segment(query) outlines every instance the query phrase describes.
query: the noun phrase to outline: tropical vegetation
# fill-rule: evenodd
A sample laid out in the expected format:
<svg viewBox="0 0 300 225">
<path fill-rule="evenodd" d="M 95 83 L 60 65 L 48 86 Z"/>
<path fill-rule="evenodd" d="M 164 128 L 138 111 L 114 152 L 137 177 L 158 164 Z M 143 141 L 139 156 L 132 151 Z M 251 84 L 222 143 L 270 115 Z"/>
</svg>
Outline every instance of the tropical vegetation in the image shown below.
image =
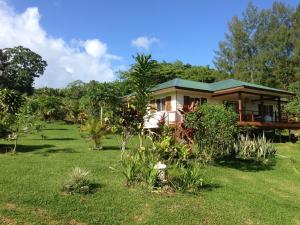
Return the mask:
<svg viewBox="0 0 300 225">
<path fill-rule="evenodd" d="M 229 24 L 229 32 L 217 51 L 215 61 L 216 69 L 205 66 L 195 66 L 177 61 L 173 63 L 155 61 L 151 55 L 141 54 L 134 55 L 134 64 L 126 71 L 120 71 L 118 80 L 106 83 L 74 81 L 64 88 L 34 88 L 34 80 L 43 75 L 47 65 L 40 55 L 22 46 L 0 50 L 0 153 L 0 161 L 3 170 L 0 175 L 1 195 L 0 218 L 4 224 L 24 223 L 51 224 L 100 224 L 140 223 L 147 224 L 170 223 L 190 223 L 246 224 L 290 224 L 300 222 L 299 211 L 299 144 L 275 145 L 262 136 L 243 136 L 237 126 L 235 113 L 223 105 L 204 104 L 182 111 L 183 123 L 174 129 L 166 126 L 163 118 L 159 122 L 157 131 L 144 129 L 144 121 L 150 108 L 151 86 L 178 77 L 186 79 L 209 82 L 232 77 L 273 87 L 289 89 L 298 93 L 284 109 L 292 113 L 299 112 L 300 48 L 299 35 L 300 7 L 294 8 L 275 2 L 272 9 L 258 10 L 251 2 L 242 17 L 235 17 Z"/>
</svg>

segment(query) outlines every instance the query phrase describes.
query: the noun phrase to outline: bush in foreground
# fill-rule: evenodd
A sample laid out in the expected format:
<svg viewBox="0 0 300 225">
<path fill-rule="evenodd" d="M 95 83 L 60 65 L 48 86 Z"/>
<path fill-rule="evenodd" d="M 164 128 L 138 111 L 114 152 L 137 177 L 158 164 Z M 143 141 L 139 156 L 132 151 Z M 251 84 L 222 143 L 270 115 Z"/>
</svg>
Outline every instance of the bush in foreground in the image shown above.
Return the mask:
<svg viewBox="0 0 300 225">
<path fill-rule="evenodd" d="M 274 145 L 264 137 L 260 138 L 259 137 L 251 139 L 247 134 L 246 136 L 240 135 L 236 143 L 234 145 L 234 150 L 237 157 L 244 159 L 254 160 L 258 162 L 263 162 L 269 159 L 270 159 L 274 158 L 276 153 L 276 149 Z"/>
<path fill-rule="evenodd" d="M 126 178 L 126 182 L 127 186 L 139 184 L 152 190 L 177 191 L 188 192 L 196 192 L 203 188 L 207 181 L 203 179 L 203 171 L 199 162 L 192 160 L 179 160 L 175 163 L 174 160 L 165 160 L 161 158 L 160 152 L 156 151 L 158 149 L 147 148 L 146 148 L 135 151 L 128 151 L 124 156 L 121 162 L 121 171 Z M 158 165 L 164 165 L 167 167 L 162 170 L 158 169 Z"/>
<path fill-rule="evenodd" d="M 77 193 L 82 194 L 86 194 L 91 193 L 93 192 L 95 188 L 95 184 L 91 181 L 90 176 L 90 172 L 84 169 L 77 167 L 72 170 L 72 171 L 69 175 L 69 179 L 64 185 L 62 190 L 68 193 L 73 194 Z"/>
<path fill-rule="evenodd" d="M 121 162 L 121 170 L 122 174 L 126 177 L 126 182 L 127 186 L 133 185 L 137 183 L 140 183 L 144 185 L 149 187 L 150 189 L 156 186 L 158 175 L 158 171 L 154 168 L 159 159 L 157 154 L 149 148 L 143 148 L 141 149 L 129 151 L 125 153 Z"/>
<path fill-rule="evenodd" d="M 186 165 L 177 165 L 169 171 L 169 182 L 171 186 L 172 187 L 176 190 L 178 190 L 184 192 L 196 192 L 200 190 L 200 189 L 204 187 L 204 180 L 201 165 L 195 162 L 193 162 Z"/>
<path fill-rule="evenodd" d="M 236 113 L 222 105 L 218 104 L 205 104 L 195 110 L 195 111 L 187 113 L 185 116 L 185 123 L 187 127 L 193 129 L 193 135 L 198 146 L 198 158 L 205 161 L 211 161 L 218 158 L 228 155 L 232 150 L 237 132 L 237 117 Z"/>
</svg>

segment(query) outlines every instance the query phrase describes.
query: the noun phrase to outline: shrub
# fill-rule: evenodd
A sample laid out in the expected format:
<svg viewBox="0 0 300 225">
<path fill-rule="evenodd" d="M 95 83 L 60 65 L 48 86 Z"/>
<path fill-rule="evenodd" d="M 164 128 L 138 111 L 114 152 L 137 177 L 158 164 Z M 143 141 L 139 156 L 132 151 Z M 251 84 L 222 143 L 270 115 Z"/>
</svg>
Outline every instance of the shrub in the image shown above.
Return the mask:
<svg viewBox="0 0 300 225">
<path fill-rule="evenodd" d="M 129 186 L 133 184 L 138 180 L 139 165 L 138 158 L 133 155 L 126 153 L 121 162 L 121 171 L 124 176 L 125 176 L 126 180 L 126 185 Z"/>
<path fill-rule="evenodd" d="M 87 122 L 84 129 L 87 132 L 90 139 L 93 143 L 93 149 L 98 150 L 98 149 L 102 149 L 101 143 L 103 138 L 107 133 L 108 131 L 108 129 L 107 125 L 101 122 L 100 119 L 92 118 L 90 118 Z"/>
<path fill-rule="evenodd" d="M 185 166 L 180 164 L 176 165 L 173 169 L 169 171 L 169 181 L 172 187 L 176 190 L 182 191 L 185 192 L 196 192 L 200 190 L 204 185 L 204 182 L 202 170 L 200 165 L 194 162 L 190 163 Z"/>
<path fill-rule="evenodd" d="M 197 108 L 194 112 L 190 112 L 185 115 L 185 125 L 189 128 L 193 128 L 193 134 L 199 150 L 198 155 L 199 158 L 208 161 L 224 156 L 230 153 L 234 144 L 234 140 L 237 133 L 237 115 L 231 110 L 222 105 L 216 104 L 204 104 Z"/>
<path fill-rule="evenodd" d="M 192 157 L 192 153 L 190 145 L 183 140 L 176 137 L 173 130 L 169 128 L 166 126 L 162 127 L 161 127 L 158 133 L 150 133 L 151 140 L 153 144 L 152 148 L 153 148 L 154 153 L 155 152 L 159 155 L 159 159 L 162 160 L 166 160 L 170 162 L 168 163 L 176 162 L 181 161 L 179 162 L 184 162 L 188 159 Z"/>
<path fill-rule="evenodd" d="M 182 142 L 176 143 L 172 136 L 165 136 L 153 142 L 153 148 L 155 152 L 156 150 L 162 160 L 167 160 L 171 162 L 174 161 L 186 161 L 190 155 L 190 150 L 188 146 Z"/>
<path fill-rule="evenodd" d="M 129 151 L 125 153 L 123 158 L 121 162 L 121 170 L 122 174 L 126 177 L 126 184 L 129 186 L 135 184 L 136 182 L 140 182 L 151 188 L 155 187 L 157 182 L 158 174 L 158 170 L 155 169 L 155 166 L 158 162 L 159 156 L 150 148 L 143 148 L 135 151 Z"/>
<path fill-rule="evenodd" d="M 259 138 L 255 138 L 251 139 L 247 134 L 246 136 L 240 135 L 237 141 L 234 145 L 234 150 L 236 155 L 241 158 L 244 159 L 249 159 L 257 161 L 264 161 L 271 158 L 274 158 L 276 153 L 276 149 L 274 145 L 271 142 L 267 141 L 265 137 Z"/>
<path fill-rule="evenodd" d="M 144 185 L 150 189 L 165 190 L 178 190 L 182 191 L 195 192 L 202 188 L 203 183 L 202 172 L 199 163 L 196 164 L 195 161 L 191 161 L 192 155 L 189 146 L 182 142 L 176 144 L 174 137 L 167 131 L 165 136 L 150 132 L 150 134 L 153 144 L 149 146 L 141 148 L 137 150 L 130 150 L 125 153 L 121 163 L 121 171 L 126 178 L 126 183 L 128 186 L 136 184 L 140 184 Z M 169 168 L 171 172 L 168 177 Z M 165 167 L 164 163 L 168 165 Z"/>
<path fill-rule="evenodd" d="M 90 172 L 84 169 L 77 167 L 72 170 L 72 171 L 69 175 L 69 179 L 63 187 L 63 191 L 73 194 L 75 193 L 84 194 L 92 193 L 95 187 L 95 186 L 90 179 Z"/>
</svg>

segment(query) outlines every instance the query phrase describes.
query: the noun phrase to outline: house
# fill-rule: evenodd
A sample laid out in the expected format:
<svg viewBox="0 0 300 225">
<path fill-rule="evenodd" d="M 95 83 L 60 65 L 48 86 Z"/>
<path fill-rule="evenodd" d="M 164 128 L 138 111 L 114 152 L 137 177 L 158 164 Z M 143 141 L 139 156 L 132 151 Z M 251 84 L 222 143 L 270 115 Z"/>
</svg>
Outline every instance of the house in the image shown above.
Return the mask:
<svg viewBox="0 0 300 225">
<path fill-rule="evenodd" d="M 182 122 L 182 114 L 178 111 L 193 104 L 197 104 L 199 108 L 204 103 L 211 104 L 211 103 L 224 104 L 233 109 L 239 116 L 237 122 L 239 126 L 250 126 L 263 128 L 280 129 L 300 129 L 300 121 L 298 122 L 292 117 L 282 112 L 282 105 L 291 97 L 295 94 L 284 90 L 283 90 L 241 81 L 233 79 L 229 79 L 212 83 L 206 83 L 187 80 L 177 78 L 160 84 L 151 89 L 153 96 L 150 105 L 149 115 L 145 123 L 145 128 L 156 128 L 159 120 L 164 116 L 167 124 L 171 125 L 175 125 Z"/>
</svg>

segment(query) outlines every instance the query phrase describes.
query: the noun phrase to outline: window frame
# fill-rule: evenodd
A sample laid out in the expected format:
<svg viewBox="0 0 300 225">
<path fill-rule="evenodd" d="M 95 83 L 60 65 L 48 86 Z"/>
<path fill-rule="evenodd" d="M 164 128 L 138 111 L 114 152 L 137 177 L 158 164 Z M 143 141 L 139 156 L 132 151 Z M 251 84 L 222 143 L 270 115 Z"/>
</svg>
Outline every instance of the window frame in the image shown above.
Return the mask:
<svg viewBox="0 0 300 225">
<path fill-rule="evenodd" d="M 156 100 L 156 110 L 157 112 L 166 111 L 166 109 L 165 98 L 159 98 L 157 99 Z"/>
</svg>

